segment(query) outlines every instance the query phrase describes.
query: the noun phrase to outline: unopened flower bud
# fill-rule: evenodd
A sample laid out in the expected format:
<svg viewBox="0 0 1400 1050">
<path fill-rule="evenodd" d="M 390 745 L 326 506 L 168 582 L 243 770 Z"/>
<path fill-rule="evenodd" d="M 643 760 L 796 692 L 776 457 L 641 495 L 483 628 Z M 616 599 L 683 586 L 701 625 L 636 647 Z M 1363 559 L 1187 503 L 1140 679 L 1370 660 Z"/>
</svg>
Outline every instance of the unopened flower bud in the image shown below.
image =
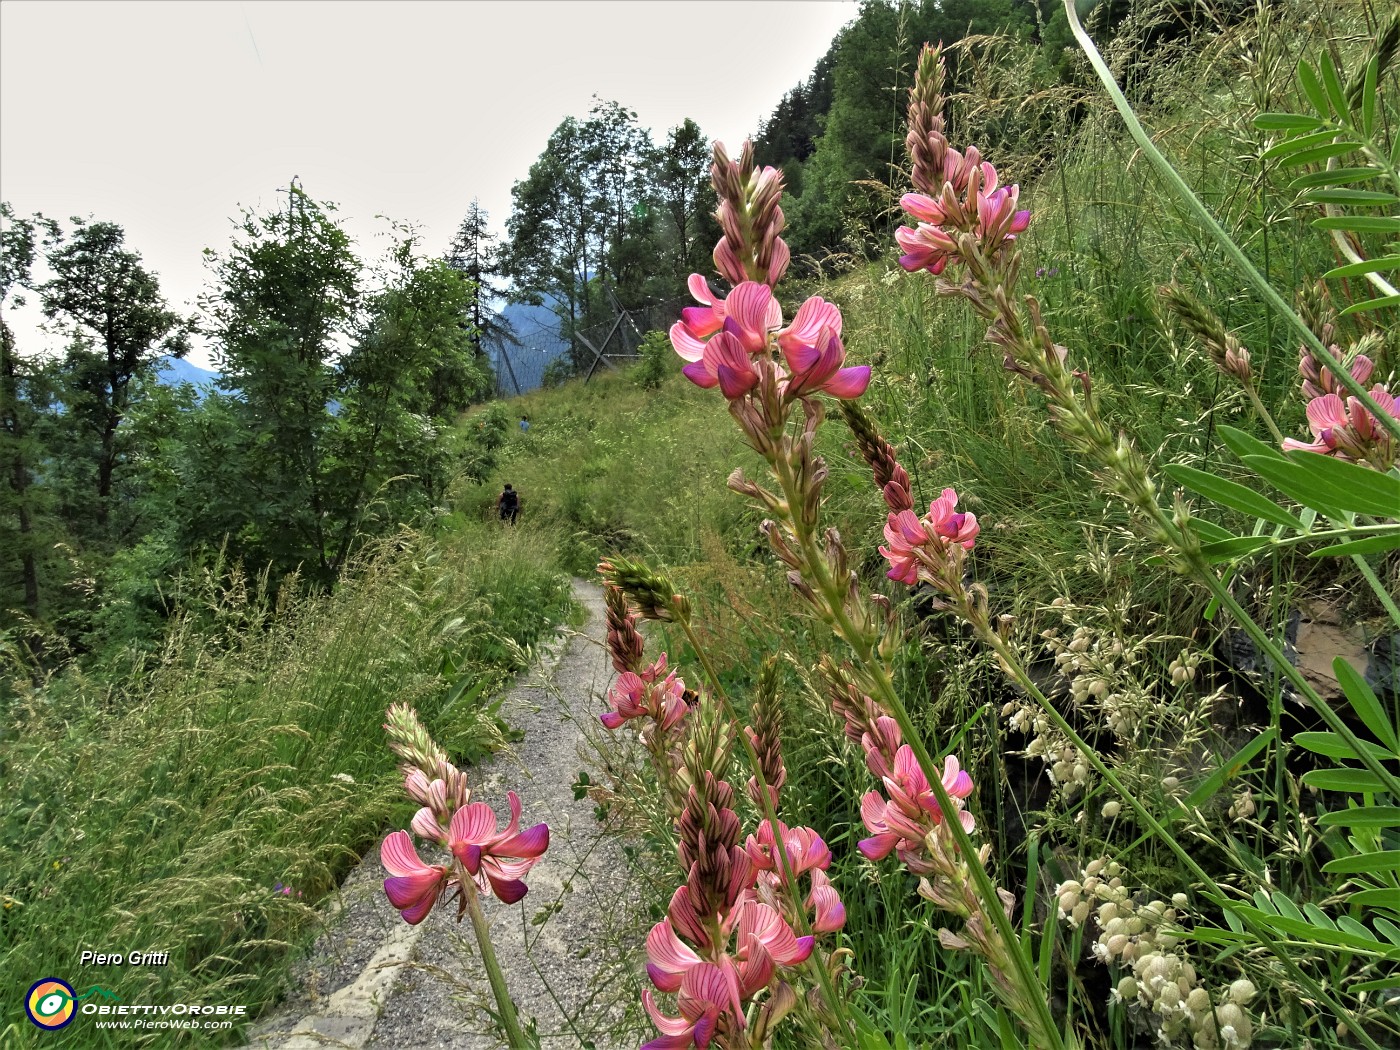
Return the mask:
<svg viewBox="0 0 1400 1050">
<path fill-rule="evenodd" d="M 1258 994 L 1255 987 L 1249 979 L 1241 978 L 1229 985 L 1228 996 L 1230 1002 L 1243 1006 L 1248 1004 Z"/>
</svg>

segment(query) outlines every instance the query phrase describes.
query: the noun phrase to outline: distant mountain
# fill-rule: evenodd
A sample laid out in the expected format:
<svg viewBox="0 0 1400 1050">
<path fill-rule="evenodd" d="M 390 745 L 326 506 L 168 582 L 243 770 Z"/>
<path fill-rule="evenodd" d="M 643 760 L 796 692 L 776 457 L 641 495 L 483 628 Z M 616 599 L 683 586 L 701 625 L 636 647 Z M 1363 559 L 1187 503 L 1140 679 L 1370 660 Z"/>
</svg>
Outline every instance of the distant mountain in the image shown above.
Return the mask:
<svg viewBox="0 0 1400 1050">
<path fill-rule="evenodd" d="M 504 397 L 527 392 L 541 386 L 544 370 L 550 362 L 568 351 L 569 343 L 560 335 L 560 320 L 553 310 L 553 305 L 548 299 L 544 305 L 509 304 L 496 315 L 510 325 L 519 345 L 500 339 L 483 341 L 483 345 L 497 374 L 497 389 Z"/>
<path fill-rule="evenodd" d="M 219 376 L 218 372 L 207 370 L 194 365 L 183 359 L 165 357 L 157 374 L 160 384 L 173 386 L 182 383 L 189 383 L 197 387 L 212 389 Z"/>
</svg>

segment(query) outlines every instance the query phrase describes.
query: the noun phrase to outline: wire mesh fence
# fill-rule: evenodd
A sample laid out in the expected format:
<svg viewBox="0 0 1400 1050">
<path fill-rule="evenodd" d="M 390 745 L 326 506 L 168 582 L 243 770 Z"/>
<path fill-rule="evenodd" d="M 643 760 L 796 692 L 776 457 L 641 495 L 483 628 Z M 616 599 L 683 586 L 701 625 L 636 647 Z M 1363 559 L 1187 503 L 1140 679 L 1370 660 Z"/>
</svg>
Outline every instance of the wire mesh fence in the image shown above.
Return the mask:
<svg viewBox="0 0 1400 1050">
<path fill-rule="evenodd" d="M 576 329 L 572 342 L 567 335 L 565 321 L 552 315 L 535 315 L 514 327 L 515 341 L 497 340 L 486 347 L 496 378 L 497 395 L 504 398 L 524 393 L 544 385 L 546 374 L 553 362 L 574 352 L 574 373 L 590 378 L 600 370 L 623 367 L 636 360 L 643 340 L 649 331 L 666 331 L 679 318 L 681 308 L 692 304 L 688 298 L 677 297 L 663 300 L 652 300 L 639 306 L 615 311 L 609 319 Z"/>
</svg>

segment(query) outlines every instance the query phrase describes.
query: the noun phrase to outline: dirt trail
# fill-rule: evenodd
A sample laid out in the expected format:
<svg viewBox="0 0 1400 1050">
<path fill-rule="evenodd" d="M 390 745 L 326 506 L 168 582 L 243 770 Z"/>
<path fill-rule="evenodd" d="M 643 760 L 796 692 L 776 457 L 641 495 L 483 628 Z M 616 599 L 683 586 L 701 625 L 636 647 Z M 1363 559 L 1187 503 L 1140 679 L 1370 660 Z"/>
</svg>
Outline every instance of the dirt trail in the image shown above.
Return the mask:
<svg viewBox="0 0 1400 1050">
<path fill-rule="evenodd" d="M 588 610 L 588 623 L 545 656 L 509 693 L 501 713 L 526 735 L 517 747 L 488 765 L 470 771 L 476 795 L 504 814 L 506 790 L 516 790 L 523 803 L 522 827 L 545 820 L 552 830 L 549 851 L 527 877 L 529 895 L 515 906 L 484 900 L 496 949 L 524 1024 L 533 1016 L 543 1048 L 622 1049 L 643 1042 L 623 1018 L 635 1025 L 639 988 L 636 975 L 637 901 L 622 840 L 595 820 L 593 802 L 575 799 L 572 787 L 583 764 L 578 752 L 585 728 L 595 726 L 612 671 L 602 644 L 605 629 L 601 588 L 575 579 L 574 595 Z M 249 1045 L 270 1050 L 312 1050 L 326 1048 L 487 1050 L 504 1045 L 485 1008 L 492 1000 L 468 922 L 455 923 L 455 908 L 440 907 L 417 927 L 409 927 L 389 905 L 381 886 L 385 876 L 376 848 L 342 886 L 341 907 L 304 966 L 300 994 L 257 1030 Z"/>
</svg>

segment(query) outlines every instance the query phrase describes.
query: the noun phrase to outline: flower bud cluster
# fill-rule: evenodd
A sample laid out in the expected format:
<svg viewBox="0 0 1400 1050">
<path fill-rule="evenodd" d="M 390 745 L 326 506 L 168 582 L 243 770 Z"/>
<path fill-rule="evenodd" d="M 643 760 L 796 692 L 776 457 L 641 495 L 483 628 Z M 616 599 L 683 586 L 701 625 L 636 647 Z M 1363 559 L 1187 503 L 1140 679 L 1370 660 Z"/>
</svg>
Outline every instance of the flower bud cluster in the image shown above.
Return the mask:
<svg viewBox="0 0 1400 1050">
<path fill-rule="evenodd" d="M 1169 902 L 1154 898 L 1140 905 L 1123 879 L 1123 870 L 1118 863 L 1102 858 L 1089 862 L 1079 879 L 1062 882 L 1055 890 L 1059 915 L 1073 927 L 1093 925 L 1099 931 L 1090 948 L 1098 962 L 1128 969 L 1111 992 L 1111 1000 L 1137 1006 L 1141 1018 L 1153 1027 L 1163 1045 L 1174 1045 L 1186 1038 L 1196 1050 L 1243 1050 L 1252 1040 L 1252 1025 L 1243 1008 L 1255 997 L 1255 987 L 1245 978 L 1233 982 L 1213 1000 L 1184 952 L 1183 939 L 1178 933 L 1178 918 L 1190 901 L 1185 893 L 1174 894 Z"/>
<path fill-rule="evenodd" d="M 1213 311 L 1183 286 L 1173 283 L 1158 288 L 1158 296 L 1205 348 L 1215 366 L 1223 373 L 1234 377 L 1244 386 L 1252 386 L 1253 378 L 1248 351 L 1234 334 L 1226 329 L 1223 323 Z"/>
<path fill-rule="evenodd" d="M 779 804 L 780 790 L 786 782 L 787 776 L 781 749 L 781 708 L 778 695 L 778 666 L 776 658 L 770 657 L 762 663 L 751 709 L 752 724 L 744 729 L 757 755 L 772 809 L 776 812 Z M 761 806 L 759 779 L 752 776 L 747 785 L 748 792 L 755 804 Z"/>
<path fill-rule="evenodd" d="M 1247 820 L 1256 814 L 1257 808 L 1252 791 L 1249 787 L 1244 787 L 1234 795 L 1227 814 L 1230 820 L 1238 822 Z"/>
<path fill-rule="evenodd" d="M 773 286 L 780 280 L 789 265 L 790 251 L 780 234 L 786 222 L 780 204 L 783 187 L 782 172 L 772 167 L 757 168 L 752 142 L 745 141 L 737 161 L 731 160 L 721 143 L 714 143 L 711 179 L 720 202 L 714 215 L 724 233 L 713 252 L 716 269 L 732 284 L 754 281 Z"/>
<path fill-rule="evenodd" d="M 1172 686 L 1183 687 L 1194 681 L 1201 658 L 1200 652 L 1185 647 L 1169 666 L 1168 670 Z"/>
<path fill-rule="evenodd" d="M 604 589 L 607 629 L 606 644 L 614 669 L 619 673 L 641 671 L 644 652 L 644 642 L 636 626 L 639 616 L 628 604 L 626 596 L 619 587 L 609 584 Z"/>
<path fill-rule="evenodd" d="M 597 568 L 606 585 L 619 589 L 643 619 L 671 622 L 685 619 L 689 614 L 689 602 L 677 593 L 668 578 L 644 565 L 619 556 L 614 556 L 609 560 L 601 561 Z"/>
</svg>

